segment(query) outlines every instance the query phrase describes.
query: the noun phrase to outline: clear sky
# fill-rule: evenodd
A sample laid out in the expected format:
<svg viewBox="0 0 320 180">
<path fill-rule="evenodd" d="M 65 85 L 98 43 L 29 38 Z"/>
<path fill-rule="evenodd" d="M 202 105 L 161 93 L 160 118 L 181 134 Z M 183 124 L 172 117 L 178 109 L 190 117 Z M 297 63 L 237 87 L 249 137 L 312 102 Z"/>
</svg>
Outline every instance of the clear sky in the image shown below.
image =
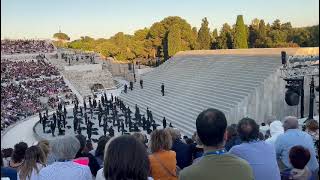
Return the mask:
<svg viewBox="0 0 320 180">
<path fill-rule="evenodd" d="M 235 24 L 237 14 L 243 14 L 245 23 L 249 24 L 253 18 L 263 19 L 267 22 L 272 22 L 277 18 L 284 22 L 290 21 L 294 27 L 306 26 L 319 24 L 319 0 L 1 0 L 1 38 L 51 38 L 54 33 L 58 32 L 60 25 L 62 32 L 66 33 L 73 39 L 86 35 L 96 38 L 102 37 L 107 38 L 120 31 L 131 35 L 135 30 L 146 27 L 150 27 L 154 22 L 159 21 L 168 16 L 179 16 L 185 19 L 193 26 L 200 27 L 202 18 L 207 17 L 209 21 L 209 25 L 211 29 L 216 28 L 220 29 L 223 23 Z"/>
</svg>

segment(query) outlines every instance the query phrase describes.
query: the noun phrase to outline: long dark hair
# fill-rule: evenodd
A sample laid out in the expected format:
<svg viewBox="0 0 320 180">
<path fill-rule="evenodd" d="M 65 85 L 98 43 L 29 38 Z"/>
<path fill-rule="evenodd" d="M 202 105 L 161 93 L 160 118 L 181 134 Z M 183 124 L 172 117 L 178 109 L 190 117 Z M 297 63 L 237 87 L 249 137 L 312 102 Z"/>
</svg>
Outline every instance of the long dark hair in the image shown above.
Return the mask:
<svg viewBox="0 0 320 180">
<path fill-rule="evenodd" d="M 110 137 L 108 136 L 101 136 L 99 139 L 97 147 L 95 152 L 95 156 L 97 157 L 101 157 L 103 160 L 105 148 L 107 142 L 109 141 Z"/>
<path fill-rule="evenodd" d="M 104 161 L 104 173 L 105 179 L 112 180 L 147 180 L 150 171 L 150 166 L 148 157 L 146 149 L 142 143 L 137 140 L 133 137 L 128 135 L 123 135 L 112 140 L 106 150 Z"/>
<path fill-rule="evenodd" d="M 28 147 L 28 145 L 24 142 L 20 142 L 18 143 L 14 146 L 14 150 L 13 151 L 12 156 L 11 158 L 14 163 L 19 163 L 23 161 L 25 154 L 26 150 Z"/>
<path fill-rule="evenodd" d="M 44 155 L 42 150 L 41 150 L 39 146 L 30 146 L 26 151 L 25 156 L 25 160 L 21 166 L 19 172 L 19 178 L 22 180 L 30 179 L 33 169 L 35 169 L 38 174 L 40 170 L 38 168 L 37 163 L 41 163 L 41 159 L 42 159 Z"/>
</svg>

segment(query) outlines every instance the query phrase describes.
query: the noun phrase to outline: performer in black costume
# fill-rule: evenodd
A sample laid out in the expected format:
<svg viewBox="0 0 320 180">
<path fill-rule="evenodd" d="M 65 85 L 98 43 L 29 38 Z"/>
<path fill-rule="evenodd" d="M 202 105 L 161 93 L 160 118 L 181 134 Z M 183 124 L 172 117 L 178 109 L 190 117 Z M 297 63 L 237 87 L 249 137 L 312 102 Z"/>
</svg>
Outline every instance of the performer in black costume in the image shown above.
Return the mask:
<svg viewBox="0 0 320 180">
<path fill-rule="evenodd" d="M 54 134 L 56 126 L 54 122 L 52 121 L 51 120 L 50 129 L 51 127 L 51 132 L 53 137 L 56 135 Z"/>
<path fill-rule="evenodd" d="M 126 83 L 124 86 L 124 92 L 127 93 L 127 90 L 128 88 Z"/>
<path fill-rule="evenodd" d="M 162 96 L 164 96 L 164 84 L 162 82 L 161 89 Z"/>
<path fill-rule="evenodd" d="M 163 128 L 166 128 L 167 124 L 165 116 L 163 119 Z"/>
<path fill-rule="evenodd" d="M 143 81 L 144 80 L 140 79 L 140 86 L 142 90 L 143 88 Z"/>
<path fill-rule="evenodd" d="M 112 127 L 111 125 L 108 131 L 109 131 L 109 136 L 111 137 L 115 136 L 114 135 L 113 125 Z"/>
</svg>

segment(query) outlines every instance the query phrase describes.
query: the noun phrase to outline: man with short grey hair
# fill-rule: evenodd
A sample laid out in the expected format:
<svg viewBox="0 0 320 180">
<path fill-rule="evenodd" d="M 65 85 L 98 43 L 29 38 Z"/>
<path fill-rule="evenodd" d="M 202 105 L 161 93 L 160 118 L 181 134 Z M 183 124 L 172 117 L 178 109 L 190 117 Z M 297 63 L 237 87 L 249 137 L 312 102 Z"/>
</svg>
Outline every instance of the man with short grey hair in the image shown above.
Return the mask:
<svg viewBox="0 0 320 180">
<path fill-rule="evenodd" d="M 307 165 L 309 169 L 314 173 L 312 174 L 316 173 L 317 170 L 319 166 L 317 162 L 316 156 L 315 149 L 312 138 L 308 133 L 304 132 L 299 129 L 298 119 L 296 117 L 292 116 L 286 116 L 283 124 L 284 130 L 285 132 L 277 137 L 277 140 L 275 141 L 275 145 L 277 157 L 280 161 L 285 167 L 280 167 L 282 170 L 286 168 L 292 168 L 291 164 L 289 160 L 289 153 L 290 149 L 294 146 L 300 145 L 306 148 L 310 151 L 311 158 Z"/>
<path fill-rule="evenodd" d="M 58 161 L 40 170 L 39 175 L 39 180 L 56 180 L 60 179 L 67 180 L 75 180 L 73 179 L 82 180 L 91 180 L 92 176 L 89 167 L 86 165 L 81 165 L 77 163 L 72 161 L 75 158 L 76 154 L 80 148 L 80 143 L 76 137 L 72 136 L 64 136 L 64 137 L 53 140 L 51 144 L 52 152 Z"/>
</svg>

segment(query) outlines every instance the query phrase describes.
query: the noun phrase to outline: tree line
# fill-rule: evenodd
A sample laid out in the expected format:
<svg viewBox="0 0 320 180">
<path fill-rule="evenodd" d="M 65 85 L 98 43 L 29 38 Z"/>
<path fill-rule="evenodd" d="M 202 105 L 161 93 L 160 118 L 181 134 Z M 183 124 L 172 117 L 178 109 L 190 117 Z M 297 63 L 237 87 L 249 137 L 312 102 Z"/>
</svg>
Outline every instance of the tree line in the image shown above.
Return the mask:
<svg viewBox="0 0 320 180">
<path fill-rule="evenodd" d="M 56 41 L 55 45 L 59 47 L 64 47 L 89 51 L 94 51 L 100 53 L 106 57 L 113 57 L 119 60 L 132 60 L 137 58 L 144 59 L 153 59 L 158 58 L 165 59 L 169 58 L 179 51 L 190 50 L 227 49 L 256 48 L 302 47 L 319 47 L 319 25 L 309 27 L 293 28 L 290 22 L 282 23 L 278 18 L 271 24 L 265 23 L 263 19 L 253 19 L 250 25 L 245 24 L 242 15 L 238 15 L 235 24 L 231 26 L 225 22 L 219 31 L 216 29 L 210 30 L 207 18 L 203 18 L 201 26 L 199 30 L 195 27 L 193 27 L 183 18 L 176 16 L 170 16 L 163 19 L 162 21 L 154 23 L 151 27 L 137 30 L 133 35 L 124 34 L 123 32 L 119 32 L 108 39 L 101 38 L 95 39 L 85 36 L 73 41 L 65 43 L 61 43 L 61 41 Z M 60 37 L 69 37 L 63 35 L 59 34 Z"/>
</svg>

